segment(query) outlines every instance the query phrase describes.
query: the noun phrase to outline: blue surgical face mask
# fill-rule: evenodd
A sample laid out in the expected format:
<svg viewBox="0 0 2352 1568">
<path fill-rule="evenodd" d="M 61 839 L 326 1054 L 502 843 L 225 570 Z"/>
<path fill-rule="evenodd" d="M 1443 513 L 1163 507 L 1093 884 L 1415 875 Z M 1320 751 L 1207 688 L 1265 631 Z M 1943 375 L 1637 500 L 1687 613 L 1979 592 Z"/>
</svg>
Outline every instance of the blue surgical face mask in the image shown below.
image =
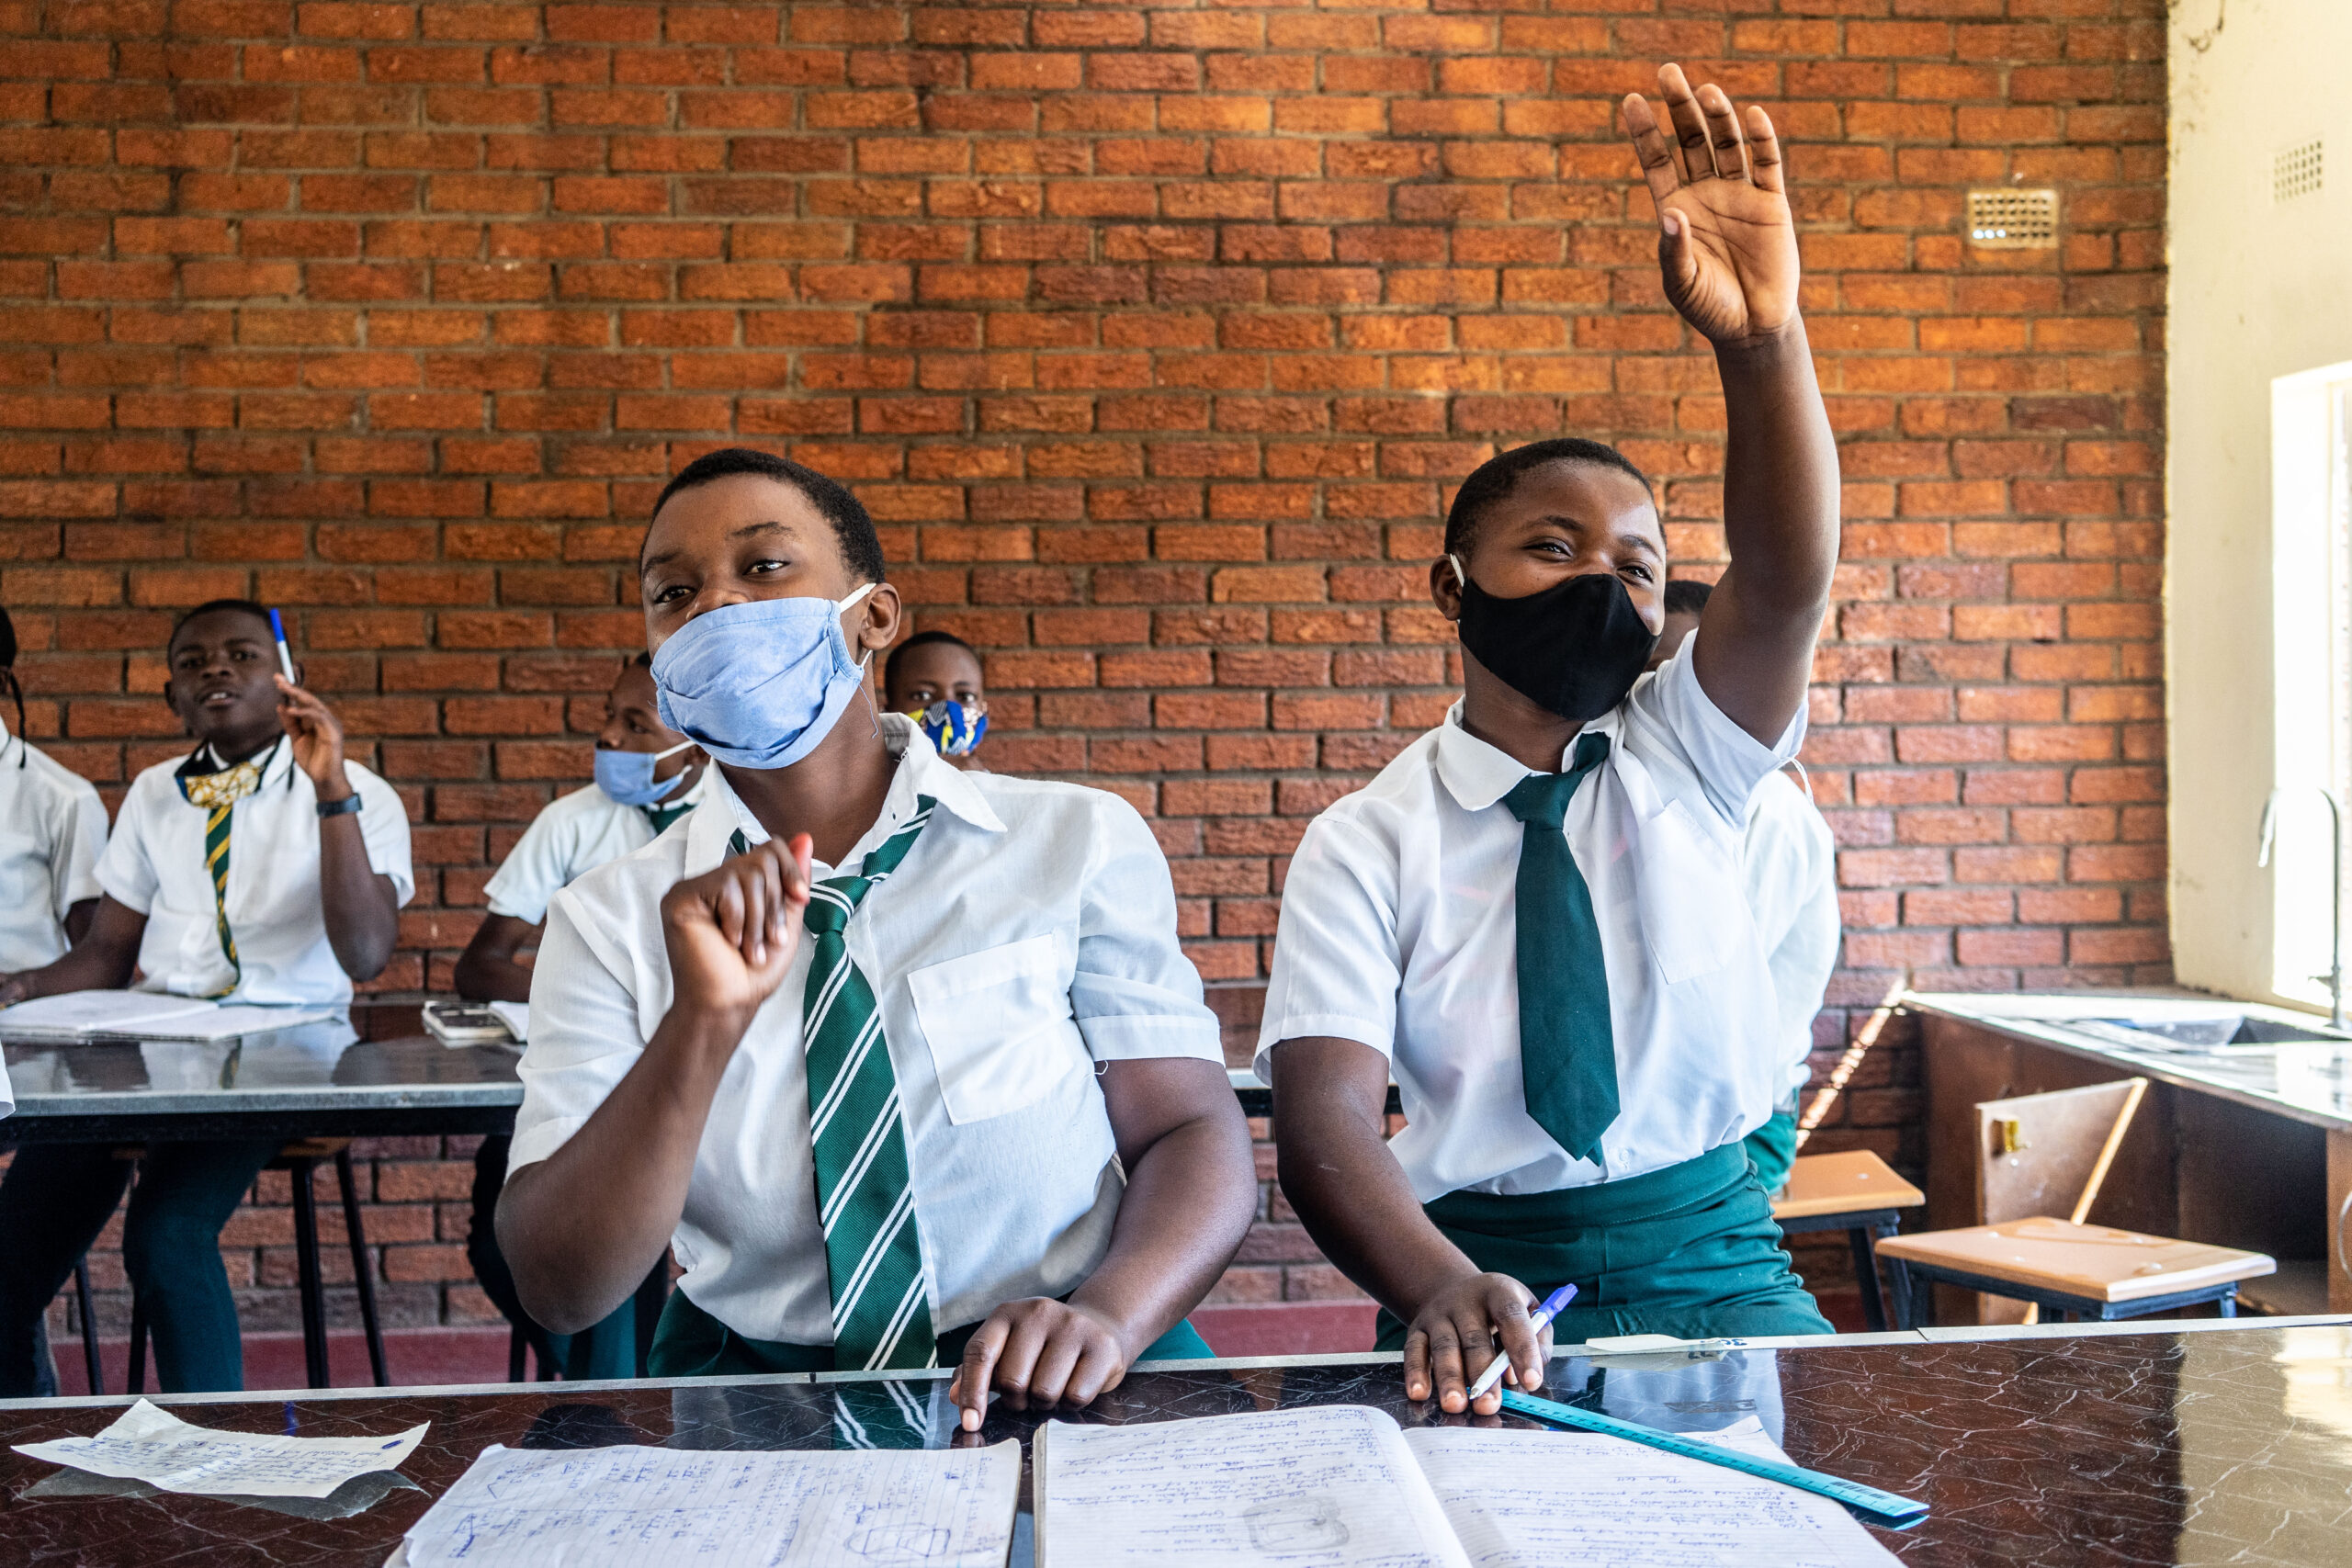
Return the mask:
<svg viewBox="0 0 2352 1568">
<path fill-rule="evenodd" d="M 695 743 L 691 739 L 655 754 L 630 750 L 598 749 L 594 755 L 594 782 L 605 794 L 621 806 L 644 807 L 655 805 L 677 791 L 685 782 L 689 770 L 684 769 L 669 779 L 657 781 L 653 775 L 658 762 L 692 747 Z"/>
<path fill-rule="evenodd" d="M 723 764 L 755 770 L 777 770 L 802 760 L 820 743 L 865 683 L 864 660 L 852 659 L 840 617 L 867 596 L 875 585 L 868 584 L 840 602 L 808 596 L 751 601 L 713 609 L 688 622 L 667 640 L 650 660 L 661 719 Z"/>
</svg>

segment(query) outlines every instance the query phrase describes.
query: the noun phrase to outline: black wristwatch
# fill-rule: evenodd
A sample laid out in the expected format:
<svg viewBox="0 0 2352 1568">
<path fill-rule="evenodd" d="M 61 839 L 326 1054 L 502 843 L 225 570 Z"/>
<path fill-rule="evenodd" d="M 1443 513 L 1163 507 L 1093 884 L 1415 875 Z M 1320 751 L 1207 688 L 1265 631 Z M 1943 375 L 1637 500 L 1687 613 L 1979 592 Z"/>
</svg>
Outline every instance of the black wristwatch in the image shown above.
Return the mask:
<svg viewBox="0 0 2352 1568">
<path fill-rule="evenodd" d="M 361 798 L 356 792 L 338 800 L 318 802 L 316 808 L 318 817 L 322 821 L 337 816 L 358 812 L 362 807 Z"/>
</svg>

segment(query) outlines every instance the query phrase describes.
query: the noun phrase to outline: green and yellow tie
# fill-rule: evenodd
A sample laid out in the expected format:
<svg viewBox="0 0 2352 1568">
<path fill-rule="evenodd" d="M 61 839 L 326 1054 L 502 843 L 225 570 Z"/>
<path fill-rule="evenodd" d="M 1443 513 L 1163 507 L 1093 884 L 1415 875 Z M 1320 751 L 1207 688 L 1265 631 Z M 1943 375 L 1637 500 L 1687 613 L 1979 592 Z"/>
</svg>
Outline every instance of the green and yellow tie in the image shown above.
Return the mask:
<svg viewBox="0 0 2352 1568">
<path fill-rule="evenodd" d="M 229 874 L 232 814 L 235 803 L 258 789 L 262 772 L 260 761 L 250 759 L 234 766 L 206 774 L 181 774 L 179 782 L 185 799 L 207 811 L 204 862 L 215 893 L 217 931 L 221 950 L 231 967 L 231 984 L 212 995 L 224 996 L 233 991 L 241 976 L 241 965 L 226 908 L 226 886 Z"/>
<path fill-rule="evenodd" d="M 828 1258 L 835 1368 L 844 1371 L 925 1368 L 936 1364 L 936 1343 L 914 1209 L 900 1100 L 875 995 L 846 950 L 845 927 L 865 896 L 896 871 L 931 818 L 937 802 L 922 795 L 912 817 L 864 860 L 859 874 L 825 879 L 813 886 L 804 919 L 812 951 L 804 996 L 803 1033 L 818 1201 Z M 729 842 L 730 854 L 746 853 L 749 840 L 739 830 Z"/>
<path fill-rule="evenodd" d="M 1607 737 L 1588 733 L 1578 739 L 1570 768 L 1563 773 L 1528 775 L 1504 797 L 1504 805 L 1524 826 L 1516 885 L 1518 993 L 1523 1089 L 1528 1112 L 1571 1156 L 1598 1163 L 1603 1133 L 1620 1112 L 1613 1034 L 1601 939 L 1587 883 L 1577 866 L 1565 832 L 1565 811 L 1579 786 L 1607 759 Z"/>
</svg>

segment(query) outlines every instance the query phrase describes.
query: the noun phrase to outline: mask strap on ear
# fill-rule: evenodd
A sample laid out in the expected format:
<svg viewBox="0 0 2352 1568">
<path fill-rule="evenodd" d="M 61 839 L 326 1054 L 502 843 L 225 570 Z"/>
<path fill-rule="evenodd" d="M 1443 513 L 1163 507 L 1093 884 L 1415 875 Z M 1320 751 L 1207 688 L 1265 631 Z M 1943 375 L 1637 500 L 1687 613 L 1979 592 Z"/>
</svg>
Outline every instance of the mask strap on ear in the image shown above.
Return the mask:
<svg viewBox="0 0 2352 1568">
<path fill-rule="evenodd" d="M 1800 784 L 1809 804 L 1814 804 L 1818 808 L 1810 782 L 1809 773 L 1800 759 L 1792 756 L 1785 766 L 1796 769 Z"/>
<path fill-rule="evenodd" d="M 1468 585 L 1466 571 L 1460 558 L 1452 552 L 1446 552 L 1445 558 L 1455 571 L 1458 585 L 1465 590 Z"/>
</svg>

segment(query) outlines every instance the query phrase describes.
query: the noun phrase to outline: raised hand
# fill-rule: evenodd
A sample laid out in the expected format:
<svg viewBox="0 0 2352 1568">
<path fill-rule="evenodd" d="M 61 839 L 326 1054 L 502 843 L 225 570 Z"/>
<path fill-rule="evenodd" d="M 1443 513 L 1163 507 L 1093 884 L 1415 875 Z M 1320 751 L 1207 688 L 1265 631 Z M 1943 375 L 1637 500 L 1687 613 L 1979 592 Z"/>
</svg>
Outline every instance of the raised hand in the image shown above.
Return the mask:
<svg viewBox="0 0 2352 1568">
<path fill-rule="evenodd" d="M 352 793 L 345 770 L 344 737 L 339 719 L 319 696 L 279 675 L 272 676 L 278 694 L 277 714 L 289 740 L 295 763 L 313 781 L 322 800 L 338 799 Z"/>
<path fill-rule="evenodd" d="M 771 840 L 726 861 L 713 871 L 675 885 L 662 898 L 663 929 L 677 1007 L 732 1019 L 739 1030 L 788 974 L 800 940 L 810 880 L 811 840 L 803 833 L 786 844 Z"/>
<path fill-rule="evenodd" d="M 1674 132 L 1672 142 L 1643 96 L 1629 94 L 1622 105 L 1624 122 L 1658 212 L 1660 262 L 1667 298 L 1691 325 L 1720 346 L 1769 338 L 1782 331 L 1798 315 L 1799 254 L 1778 138 L 1763 108 L 1750 105 L 1744 124 L 1727 94 L 1711 82 L 1693 92 L 1679 65 L 1662 65 L 1657 76 Z"/>
</svg>

